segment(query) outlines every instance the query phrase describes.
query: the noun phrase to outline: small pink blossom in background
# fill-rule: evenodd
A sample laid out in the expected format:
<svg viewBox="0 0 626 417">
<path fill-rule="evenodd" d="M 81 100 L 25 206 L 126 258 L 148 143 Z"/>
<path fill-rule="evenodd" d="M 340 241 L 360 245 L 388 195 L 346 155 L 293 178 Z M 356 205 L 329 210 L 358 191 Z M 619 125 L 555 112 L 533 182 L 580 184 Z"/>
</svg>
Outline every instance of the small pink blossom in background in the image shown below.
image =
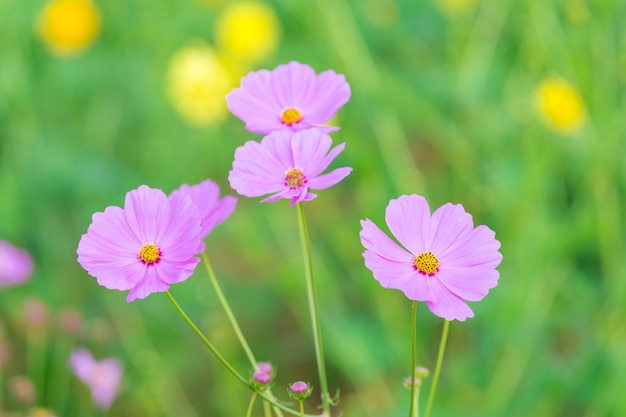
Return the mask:
<svg viewBox="0 0 626 417">
<path fill-rule="evenodd" d="M 142 185 L 126 194 L 124 208 L 110 206 L 103 212 L 95 213 L 87 232 L 82 236 L 77 249 L 78 261 L 89 274 L 97 278 L 97 283 L 109 289 L 130 290 L 126 300 L 130 302 L 138 298 L 143 299 L 152 293 L 167 291 L 172 284 L 184 281 L 191 276 L 200 258 L 195 257 L 202 245 L 202 231 L 200 215 L 191 198 L 183 193 L 178 193 L 169 198 L 162 191 Z"/>
<path fill-rule="evenodd" d="M 272 375 L 274 370 L 272 364 L 268 362 L 258 362 L 257 365 L 257 370 L 260 372 L 266 373 L 268 375 Z"/>
<path fill-rule="evenodd" d="M 281 65 L 271 71 L 263 70 L 252 72 L 242 78 L 241 85 L 226 96 L 228 108 L 235 116 L 244 121 L 248 130 L 255 133 L 264 134 L 279 130 L 297 131 L 315 127 L 328 132 L 336 130 L 339 128 L 325 125 L 350 98 L 351 90 L 343 75 L 327 70 L 317 75 L 310 66 L 293 61 L 287 64 Z"/>
<path fill-rule="evenodd" d="M 98 407 L 105 410 L 110 408 L 118 393 L 123 371 L 121 363 L 117 359 L 111 358 L 104 359 L 99 362 L 95 360 L 91 353 L 87 350 L 83 348 L 78 348 L 71 353 L 70 360 L 70 366 L 75 375 L 84 383 L 89 387 L 94 401 Z"/>
<path fill-rule="evenodd" d="M 283 198 L 290 199 L 290 206 L 302 201 L 312 201 L 317 195 L 308 191 L 325 189 L 338 183 L 353 170 L 348 167 L 338 168 L 324 175 L 320 175 L 344 148 L 344 142 L 331 150 L 332 140 L 328 135 L 315 129 L 298 132 L 278 131 L 265 136 L 260 143 L 251 141 L 236 149 L 233 167 L 229 174 L 230 186 L 240 194 L 250 197 L 256 197 L 267 194 L 272 194 L 261 202 L 274 202 Z"/>
<path fill-rule="evenodd" d="M 184 184 L 176 190 L 171 193 L 170 198 L 179 193 L 185 194 L 189 196 L 198 209 L 201 220 L 202 232 L 202 239 L 206 238 L 210 233 L 214 227 L 223 222 L 232 214 L 236 206 L 237 198 L 230 196 L 225 196 L 221 199 L 219 198 L 220 192 L 219 186 L 209 179 L 192 186 Z"/>
<path fill-rule="evenodd" d="M 499 273 L 495 268 L 500 264 L 502 257 L 499 251 L 500 243 L 495 237 L 495 233 L 484 225 L 474 227 L 472 216 L 464 211 L 463 206 L 448 203 L 440 207 L 431 216 L 430 208 L 424 197 L 416 195 L 404 195 L 389 202 L 386 211 L 385 220 L 393 236 L 400 242 L 401 246 L 391 239 L 369 219 L 361 221 L 361 241 L 366 250 L 363 254 L 366 265 L 384 288 L 400 289 L 411 300 L 424 301 L 434 314 L 447 320 L 464 320 L 475 315 L 465 301 L 479 301 L 498 283 Z"/>
<path fill-rule="evenodd" d="M 29 253 L 25 250 L 14 246 L 10 243 L 0 239 L 0 287 L 10 286 L 22 283 L 29 279 L 33 271 L 33 260 Z"/>
</svg>

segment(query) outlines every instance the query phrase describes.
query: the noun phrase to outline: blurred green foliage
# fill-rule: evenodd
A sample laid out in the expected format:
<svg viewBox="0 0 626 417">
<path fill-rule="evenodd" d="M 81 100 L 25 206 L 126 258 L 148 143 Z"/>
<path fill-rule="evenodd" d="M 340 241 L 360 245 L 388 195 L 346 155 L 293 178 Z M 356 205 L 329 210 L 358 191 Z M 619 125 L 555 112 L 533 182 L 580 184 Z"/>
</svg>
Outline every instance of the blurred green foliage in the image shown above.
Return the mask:
<svg viewBox="0 0 626 417">
<path fill-rule="evenodd" d="M 477 316 L 464 323 L 453 322 L 434 411 L 435 417 L 626 416 L 626 397 L 622 392 L 626 376 L 626 253 L 624 249 L 626 77 L 626 2 L 615 0 L 476 1 L 457 11 L 441 9 L 443 1 L 375 0 L 319 0 L 303 2 L 269 0 L 283 26 L 280 50 L 258 67 L 271 68 L 294 59 L 312 65 L 318 72 L 330 68 L 345 74 L 354 92 L 351 101 L 339 112 L 334 140 L 348 145 L 334 165 L 355 167 L 352 175 L 305 206 L 311 233 L 331 391 L 341 389 L 340 411 L 347 417 L 406 416 L 409 392 L 401 385 L 410 370 L 410 302 L 400 292 L 382 289 L 362 263 L 359 220 L 368 217 L 381 225 L 388 200 L 406 192 L 426 195 L 433 208 L 449 201 L 463 204 L 477 222 L 495 230 L 504 254 L 500 283 L 483 301 L 471 305 Z M 38 389 L 37 403 L 65 417 L 91 415 L 89 392 L 69 372 L 66 361 L 73 346 L 88 346 L 98 358 L 117 355 L 125 364 L 124 384 L 109 416 L 231 416 L 244 414 L 250 393 L 221 368 L 160 293 L 127 305 L 124 294 L 99 287 L 76 262 L 75 249 L 93 214 L 109 205 L 122 205 L 125 193 L 143 183 L 169 192 L 180 185 L 211 178 L 232 195 L 227 179 L 235 148 L 258 137 L 244 130 L 242 122 L 231 116 L 222 125 L 203 128 L 187 127 L 168 102 L 165 86 L 168 58 L 192 38 L 213 42 L 213 26 L 225 2 L 98 1 L 103 29 L 93 45 L 79 56 L 64 59 L 50 55 L 32 30 L 43 1 L 4 0 L 0 5 L 0 237 L 30 250 L 37 264 L 31 282 L 0 292 L 0 307 L 10 359 L 0 375 L 5 409 L 26 410 L 13 399 L 6 384 L 11 375 L 28 374 Z M 273 361 L 279 371 L 274 391 L 282 398 L 287 384 L 299 379 L 311 381 L 319 395 L 304 289 L 295 211 L 284 201 L 270 205 L 241 197 L 236 212 L 207 239 L 207 252 L 258 359 Z M 194 277 L 171 288 L 180 303 L 244 375 L 248 364 L 216 299 L 205 271 L 199 267 Z M 533 93 L 541 81 L 554 73 L 564 78 L 580 93 L 587 110 L 587 121 L 578 133 L 566 137 L 545 126 L 535 109 Z M 422 305 L 418 307 L 418 363 L 433 369 L 442 322 Z M 25 301 L 44 300 L 50 312 L 43 328 L 33 329 L 23 323 Z M 63 331 L 62 311 L 79 311 L 84 324 L 78 333 Z"/>
</svg>

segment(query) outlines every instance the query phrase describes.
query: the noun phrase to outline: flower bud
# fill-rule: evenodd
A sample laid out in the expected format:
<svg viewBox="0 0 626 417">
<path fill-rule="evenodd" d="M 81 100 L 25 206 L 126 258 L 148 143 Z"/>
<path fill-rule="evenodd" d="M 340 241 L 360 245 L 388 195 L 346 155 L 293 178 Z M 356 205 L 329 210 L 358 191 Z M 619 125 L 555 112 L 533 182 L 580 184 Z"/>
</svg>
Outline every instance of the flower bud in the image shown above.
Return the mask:
<svg viewBox="0 0 626 417">
<path fill-rule="evenodd" d="M 297 400 L 301 400 L 309 397 L 311 393 L 313 388 L 309 384 L 302 381 L 298 381 L 291 384 L 288 391 L 289 395 L 293 398 Z"/>
<path fill-rule="evenodd" d="M 252 381 L 252 385 L 259 389 L 263 389 L 267 388 L 271 381 L 271 380 L 270 376 L 266 373 L 261 371 L 258 371 L 253 374 Z"/>
</svg>

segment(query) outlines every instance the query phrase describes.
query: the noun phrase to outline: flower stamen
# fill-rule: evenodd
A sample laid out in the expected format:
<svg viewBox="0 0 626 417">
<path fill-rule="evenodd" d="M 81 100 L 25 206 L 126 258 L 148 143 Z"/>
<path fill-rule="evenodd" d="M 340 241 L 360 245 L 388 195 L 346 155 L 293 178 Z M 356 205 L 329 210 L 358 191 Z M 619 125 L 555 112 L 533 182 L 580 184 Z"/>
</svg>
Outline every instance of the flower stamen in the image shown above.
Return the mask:
<svg viewBox="0 0 626 417">
<path fill-rule="evenodd" d="M 413 262 L 416 269 L 421 273 L 428 275 L 434 275 L 439 269 L 440 263 L 436 256 L 431 252 L 425 252 L 416 256 Z"/>
<path fill-rule="evenodd" d="M 281 117 L 280 115 L 281 122 L 289 126 L 290 126 L 301 121 L 302 119 L 302 114 L 297 109 L 293 108 L 288 108 L 282 112 Z"/>
<path fill-rule="evenodd" d="M 138 254 L 139 259 L 145 263 L 149 265 L 154 263 L 158 261 L 161 255 L 160 249 L 152 243 L 148 243 L 141 247 Z"/>
<path fill-rule="evenodd" d="M 305 180 L 304 176 L 301 170 L 297 168 L 289 168 L 285 173 L 285 177 L 286 185 L 292 188 L 296 188 L 302 186 Z"/>
</svg>

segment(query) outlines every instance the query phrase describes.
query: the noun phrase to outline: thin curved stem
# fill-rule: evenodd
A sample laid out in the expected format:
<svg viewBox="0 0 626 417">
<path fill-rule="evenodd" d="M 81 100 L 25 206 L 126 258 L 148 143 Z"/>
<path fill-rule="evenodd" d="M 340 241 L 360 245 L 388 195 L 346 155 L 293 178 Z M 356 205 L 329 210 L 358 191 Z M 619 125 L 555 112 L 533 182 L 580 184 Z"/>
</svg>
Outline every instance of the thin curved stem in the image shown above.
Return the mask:
<svg viewBox="0 0 626 417">
<path fill-rule="evenodd" d="M 203 252 L 201 255 L 205 267 L 213 287 L 219 300 L 236 335 L 250 363 L 255 370 L 257 367 L 257 362 L 251 349 L 245 338 L 228 302 L 222 291 L 218 281 L 212 268 L 207 255 Z M 279 408 L 275 408 L 275 411 L 278 417 L 282 417 L 283 415 Z M 267 390 L 267 395 L 272 396 L 271 390 Z"/>
<path fill-rule="evenodd" d="M 435 370 L 434 372 L 433 381 L 430 390 L 429 397 L 425 414 L 425 417 L 429 417 L 432 407 L 434 400 L 435 394 L 440 372 L 448 336 L 450 321 L 446 320 L 445 319 L 442 333 Z"/>
<path fill-rule="evenodd" d="M 234 376 L 241 382 L 245 385 L 251 387 L 250 383 L 239 374 L 217 350 L 204 335 L 187 315 L 176 301 L 169 291 L 165 291 L 166 294 L 174 306 L 175 308 L 187 323 L 194 331 L 209 349 L 217 358 L 229 371 Z"/>
<path fill-rule="evenodd" d="M 254 391 L 250 401 L 249 404 L 246 415 L 246 417 L 251 417 L 252 413 L 253 406 L 255 402 L 257 394 L 257 391 Z"/>
<path fill-rule="evenodd" d="M 206 337 L 186 314 L 184 311 L 176 301 L 169 291 L 165 291 L 166 294 L 175 308 L 185 321 L 194 331 L 203 342 L 216 357 L 229 371 L 233 376 L 252 391 L 256 391 L 256 389 L 234 369 L 209 341 Z M 294 415 L 299 415 L 299 412 L 277 402 L 273 399 L 264 394 L 259 394 L 257 395 L 275 407 Z M 304 416 L 307 417 L 315 417 L 313 416 Z"/>
<path fill-rule="evenodd" d="M 220 287 L 212 268 L 207 255 L 203 252 L 201 256 L 211 282 L 218 298 L 236 335 L 252 366 L 256 369 L 257 363 L 255 358 L 249 346 L 227 301 Z"/>
<path fill-rule="evenodd" d="M 327 417 L 331 417 L 330 405 L 323 351 L 322 341 L 319 323 L 318 312 L 316 289 L 313 271 L 310 242 L 308 232 L 304 211 L 301 203 L 297 204 L 298 213 L 300 238 L 305 267 L 305 273 L 307 289 L 307 296 L 312 324 L 317 366 L 319 375 L 322 401 L 322 407 Z"/>
<path fill-rule="evenodd" d="M 409 417 L 413 417 L 416 408 L 415 401 L 415 387 L 416 383 L 415 379 L 416 359 L 416 313 L 417 301 L 413 301 L 412 306 L 412 314 L 411 337 L 411 362 L 410 385 L 410 396 Z"/>
</svg>

